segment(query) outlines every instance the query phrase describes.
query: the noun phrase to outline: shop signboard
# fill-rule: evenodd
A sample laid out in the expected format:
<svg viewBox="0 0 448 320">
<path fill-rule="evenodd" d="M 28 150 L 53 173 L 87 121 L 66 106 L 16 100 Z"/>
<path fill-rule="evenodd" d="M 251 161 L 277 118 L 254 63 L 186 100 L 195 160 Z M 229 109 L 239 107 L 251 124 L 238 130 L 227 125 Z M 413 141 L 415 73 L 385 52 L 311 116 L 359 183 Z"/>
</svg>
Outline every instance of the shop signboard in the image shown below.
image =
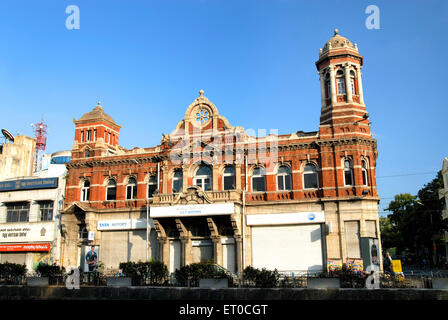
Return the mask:
<svg viewBox="0 0 448 320">
<path fill-rule="evenodd" d="M 223 203 L 219 204 L 204 204 L 182 205 L 178 205 L 159 207 L 151 207 L 150 212 L 151 218 L 172 217 L 200 216 L 219 215 L 228 215 L 234 213 L 234 203 Z"/>
<path fill-rule="evenodd" d="M 12 180 L 4 181 L 0 182 L 0 192 L 14 191 L 27 190 L 37 189 L 56 188 L 58 187 L 58 178 L 42 178 L 38 179 L 28 179 Z"/>
<path fill-rule="evenodd" d="M 126 230 L 141 229 L 145 229 L 146 227 L 146 219 L 124 219 L 120 220 L 103 220 L 99 221 L 98 220 L 97 229 L 101 231 L 114 230 Z M 152 226 L 151 221 L 150 222 L 150 226 Z"/>
<path fill-rule="evenodd" d="M 21 242 L 32 242 L 53 241 L 55 238 L 55 222 L 31 222 L 29 223 L 18 223 L 0 224 L 0 243 Z"/>
<path fill-rule="evenodd" d="M 0 244 L 0 252 L 29 252 L 33 251 L 46 252 L 50 251 L 50 243 L 41 243 L 37 244 Z"/>
</svg>

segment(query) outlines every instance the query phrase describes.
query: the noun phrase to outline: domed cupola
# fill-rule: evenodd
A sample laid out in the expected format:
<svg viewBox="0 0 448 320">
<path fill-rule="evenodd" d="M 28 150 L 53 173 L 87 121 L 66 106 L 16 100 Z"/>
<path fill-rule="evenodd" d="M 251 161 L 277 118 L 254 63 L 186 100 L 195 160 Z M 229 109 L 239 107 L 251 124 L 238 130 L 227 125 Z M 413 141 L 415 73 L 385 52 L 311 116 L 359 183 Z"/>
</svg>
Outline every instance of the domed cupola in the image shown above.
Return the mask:
<svg viewBox="0 0 448 320">
<path fill-rule="evenodd" d="M 360 56 L 358 51 L 357 44 L 353 44 L 350 40 L 340 35 L 338 29 L 335 29 L 333 37 L 330 38 L 320 50 L 319 55 L 319 60 L 324 59 L 329 56 L 344 54 L 351 54 L 360 57 L 362 61 L 362 56 Z"/>
<path fill-rule="evenodd" d="M 351 41 L 340 35 L 336 28 L 334 34 L 320 50 L 319 58 L 316 64 L 317 69 L 320 76 L 321 92 L 321 114 L 320 123 L 321 127 L 320 131 L 322 136 L 335 137 L 349 132 L 357 135 L 370 136 L 370 127 L 364 101 L 361 73 L 361 69 L 363 64 L 363 57 L 359 54 L 357 44 L 353 45 Z"/>
</svg>

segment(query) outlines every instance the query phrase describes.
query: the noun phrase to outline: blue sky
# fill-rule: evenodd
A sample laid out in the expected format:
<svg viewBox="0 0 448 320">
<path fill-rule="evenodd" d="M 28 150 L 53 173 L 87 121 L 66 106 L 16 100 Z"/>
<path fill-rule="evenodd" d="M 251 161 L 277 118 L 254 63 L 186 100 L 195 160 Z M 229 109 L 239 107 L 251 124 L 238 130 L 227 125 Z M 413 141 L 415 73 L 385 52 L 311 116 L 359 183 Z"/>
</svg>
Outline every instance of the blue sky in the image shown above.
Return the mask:
<svg viewBox="0 0 448 320">
<path fill-rule="evenodd" d="M 446 70 L 445 65 L 448 49 L 448 2 L 443 0 L 415 1 L 355 1 L 229 0 L 98 1 L 94 0 L 38 1 L 2 0 L 0 4 L 0 125 L 15 134 L 33 135 L 30 125 L 44 118 L 48 125 L 47 153 L 71 149 L 74 136 L 73 118 L 78 119 L 101 101 L 104 108 L 122 127 L 119 143 L 126 148 L 155 146 L 160 142 L 161 134 L 171 132 L 201 88 L 232 125 L 256 129 L 279 129 L 279 134 L 318 130 L 320 107 L 320 88 L 315 64 L 319 50 L 332 35 L 334 28 L 355 43 L 364 57 L 363 82 L 366 106 L 370 114 L 374 136 L 378 141 L 377 181 L 380 195 L 384 198 L 380 206 L 380 212 L 395 194 L 405 191 L 414 194 L 440 170 L 443 158 L 448 156 L 448 143 L 446 125 L 448 116 Z M 78 5 L 80 12 L 80 30 L 67 30 L 65 8 L 70 5 Z M 365 28 L 366 7 L 372 4 L 380 8 L 380 30 Z"/>
</svg>

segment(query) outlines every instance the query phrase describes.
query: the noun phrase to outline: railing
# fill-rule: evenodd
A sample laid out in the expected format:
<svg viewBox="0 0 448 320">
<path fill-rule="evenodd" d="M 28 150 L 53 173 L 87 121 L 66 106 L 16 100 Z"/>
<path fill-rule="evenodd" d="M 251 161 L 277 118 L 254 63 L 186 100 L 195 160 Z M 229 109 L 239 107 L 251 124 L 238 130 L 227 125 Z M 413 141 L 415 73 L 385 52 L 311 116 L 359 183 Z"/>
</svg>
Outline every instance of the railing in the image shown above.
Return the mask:
<svg viewBox="0 0 448 320">
<path fill-rule="evenodd" d="M 380 288 L 433 288 L 433 283 L 435 280 L 448 278 L 448 270 L 442 270 L 432 271 L 411 270 L 396 274 L 388 272 L 379 272 Z M 288 270 L 284 271 L 279 271 L 279 278 L 275 287 L 282 288 L 307 288 L 309 278 L 334 277 L 333 275 L 319 271 L 299 270 Z M 159 283 L 151 283 L 149 278 L 132 278 L 132 286 L 190 287 L 199 287 L 199 279 L 190 280 L 186 283 L 181 285 L 176 279 L 175 273 L 170 273 L 169 276 Z M 364 271 L 347 274 L 340 274 L 336 275 L 340 280 L 341 288 L 366 288 L 366 278 L 370 275 Z M 112 274 L 105 274 L 97 272 L 80 272 L 80 286 L 106 286 L 106 277 L 123 277 L 123 274 L 118 273 Z M 243 278 L 241 274 L 235 273 L 227 272 L 229 283 L 229 287 L 239 288 L 252 287 L 256 287 L 255 284 Z M 27 285 L 25 276 L 0 278 L 0 285 Z M 49 285 L 58 286 L 65 286 L 68 275 L 49 278 Z"/>
</svg>

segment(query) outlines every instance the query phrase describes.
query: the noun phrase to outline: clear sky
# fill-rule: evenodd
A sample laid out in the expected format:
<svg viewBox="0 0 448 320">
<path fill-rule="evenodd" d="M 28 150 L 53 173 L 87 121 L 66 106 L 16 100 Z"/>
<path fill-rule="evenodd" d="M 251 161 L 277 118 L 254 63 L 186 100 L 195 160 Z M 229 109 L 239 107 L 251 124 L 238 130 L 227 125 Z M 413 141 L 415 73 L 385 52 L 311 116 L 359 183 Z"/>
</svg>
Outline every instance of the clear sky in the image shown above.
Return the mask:
<svg viewBox="0 0 448 320">
<path fill-rule="evenodd" d="M 233 126 L 255 129 L 278 129 L 280 134 L 318 130 L 320 110 L 320 95 L 319 80 L 315 66 L 319 51 L 337 28 L 340 34 L 355 43 L 364 57 L 363 84 L 366 106 L 371 118 L 373 135 L 378 141 L 377 181 L 380 195 L 384 198 L 380 205 L 381 212 L 395 194 L 405 192 L 414 194 L 441 169 L 443 157 L 448 157 L 446 60 L 448 56 L 448 1 L 356 0 L 352 1 L 240 0 L 199 0 L 121 1 L 73 0 L 41 1 L 1 0 L 0 6 L 0 126 L 16 134 L 34 135 L 29 123 L 36 123 L 43 117 L 48 126 L 47 153 L 71 149 L 74 136 L 73 118 L 78 119 L 101 101 L 105 110 L 121 126 L 120 143 L 125 148 L 156 146 L 160 142 L 161 134 L 171 132 L 201 88 Z M 74 4 L 80 9 L 80 29 L 66 29 L 66 8 Z M 367 29 L 365 22 L 369 15 L 365 12 L 368 5 L 376 5 L 380 10 L 380 29 Z"/>
</svg>

